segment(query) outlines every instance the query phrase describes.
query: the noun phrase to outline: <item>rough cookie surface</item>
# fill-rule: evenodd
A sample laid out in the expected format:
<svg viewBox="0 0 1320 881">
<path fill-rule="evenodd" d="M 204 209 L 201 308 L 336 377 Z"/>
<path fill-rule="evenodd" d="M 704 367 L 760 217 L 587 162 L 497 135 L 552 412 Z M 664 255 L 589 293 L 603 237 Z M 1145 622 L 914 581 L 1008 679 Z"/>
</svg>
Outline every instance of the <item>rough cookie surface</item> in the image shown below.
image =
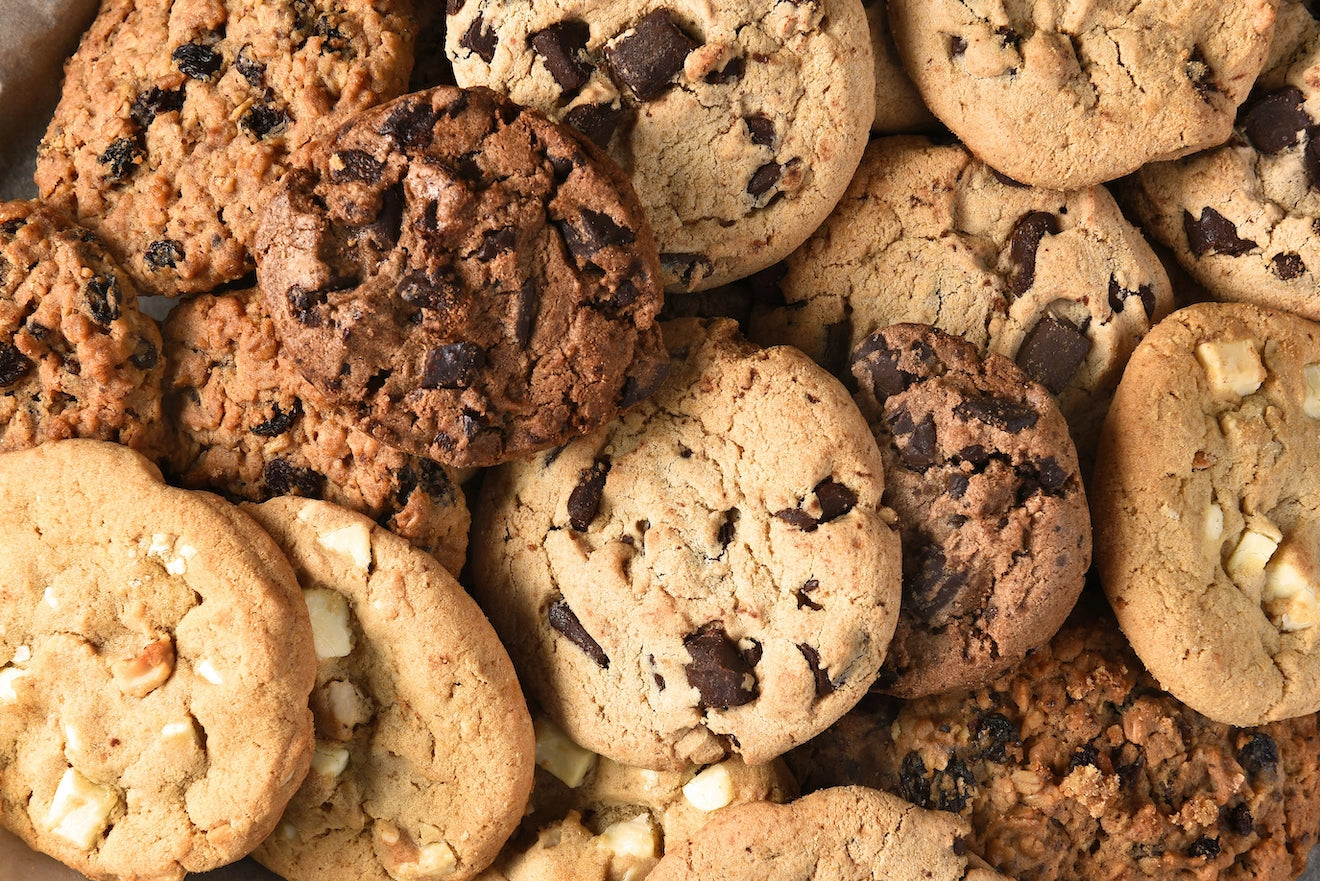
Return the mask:
<svg viewBox="0 0 1320 881">
<path fill-rule="evenodd" d="M 610 153 L 629 174 L 656 232 L 667 290 L 698 290 L 722 284 L 761 269 L 788 254 L 824 219 L 847 185 L 861 155 L 874 113 L 874 68 L 866 20 L 859 0 L 465 0 L 448 4 L 447 49 L 460 85 L 488 85 L 579 129 Z"/>
<path fill-rule="evenodd" d="M 486 466 L 547 448 L 593 429 L 653 391 L 667 367 L 656 317 L 662 300 L 653 233 L 622 171 L 577 133 L 486 89 L 439 87 L 364 112 L 327 142 L 312 165 L 289 175 L 265 214 L 258 241 L 258 281 L 282 344 L 308 379 L 358 426 L 387 444 L 450 464 Z"/>
<path fill-rule="evenodd" d="M 688 320 L 665 324 L 675 370 L 654 397 L 609 426 L 557 450 L 488 472 L 474 516 L 474 591 L 504 638 L 530 693 L 576 742 L 618 761 L 662 770 L 715 761 L 736 753 L 752 764 L 763 763 L 826 727 L 866 692 L 879 668 L 898 613 L 900 559 L 892 512 L 881 507 L 882 463 L 867 425 L 841 385 L 803 355 L 786 347 L 763 351 L 741 340 L 733 322 Z"/>
<path fill-rule="evenodd" d="M 940 128 L 940 124 L 924 103 L 915 85 L 905 72 L 888 23 L 888 0 L 863 0 L 870 34 L 875 65 L 876 93 L 875 117 L 871 127 L 872 132 L 879 135 L 934 131 Z"/>
<path fill-rule="evenodd" d="M 62 97 L 39 149 L 36 180 L 42 198 L 60 206 L 103 237 L 111 251 L 144 293 L 172 295 L 209 290 L 250 273 L 254 266 L 250 248 L 267 190 L 287 172 L 291 160 L 316 138 L 336 129 L 350 114 L 403 93 L 411 64 L 414 35 L 404 4 L 389 0 L 298 0 L 271 4 L 260 0 L 107 0 L 67 67 Z"/>
</svg>

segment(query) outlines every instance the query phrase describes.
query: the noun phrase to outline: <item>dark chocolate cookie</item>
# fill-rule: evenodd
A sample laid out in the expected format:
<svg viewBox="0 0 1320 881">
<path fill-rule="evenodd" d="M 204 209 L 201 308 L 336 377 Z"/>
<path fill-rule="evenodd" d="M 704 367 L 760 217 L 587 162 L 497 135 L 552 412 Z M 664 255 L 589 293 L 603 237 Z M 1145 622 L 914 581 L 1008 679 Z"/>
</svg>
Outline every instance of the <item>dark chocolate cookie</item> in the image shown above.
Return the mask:
<svg viewBox="0 0 1320 881">
<path fill-rule="evenodd" d="M 258 234 L 258 281 L 279 336 L 305 377 L 362 428 L 387 444 L 454 465 L 490 465 L 546 448 L 593 429 L 653 391 L 668 367 L 656 319 L 661 301 L 659 261 L 651 231 L 627 180 L 617 166 L 577 133 L 488 90 L 439 87 L 364 112 L 330 139 L 309 167 L 290 174 L 273 198 Z"/>
</svg>

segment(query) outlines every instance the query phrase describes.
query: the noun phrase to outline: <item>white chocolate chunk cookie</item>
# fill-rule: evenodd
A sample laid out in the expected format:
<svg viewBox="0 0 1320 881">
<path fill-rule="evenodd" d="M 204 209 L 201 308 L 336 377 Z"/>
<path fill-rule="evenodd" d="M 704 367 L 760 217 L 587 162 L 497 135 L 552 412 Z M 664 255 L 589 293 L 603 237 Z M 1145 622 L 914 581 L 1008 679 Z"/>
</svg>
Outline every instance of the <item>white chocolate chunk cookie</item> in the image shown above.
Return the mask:
<svg viewBox="0 0 1320 881">
<path fill-rule="evenodd" d="M 474 517 L 474 592 L 500 632 L 531 696 L 577 743 L 614 760 L 659 770 L 713 763 L 735 753 L 751 764 L 763 763 L 819 732 L 860 699 L 874 680 L 895 627 L 900 593 L 900 554 L 891 511 L 881 505 L 884 482 L 879 450 L 860 412 L 841 384 L 795 349 L 757 349 L 737 335 L 734 321 L 684 319 L 664 325 L 672 372 L 654 395 L 611 425 L 550 452 L 488 471 Z"/>
<path fill-rule="evenodd" d="M 308 769 L 314 737 L 308 704 L 315 668 L 311 630 L 293 571 L 269 537 L 236 508 L 215 497 L 167 487 L 149 462 L 123 446 L 73 439 L 0 455 L 0 504 L 7 513 L 0 530 L 0 559 L 6 560 L 0 626 L 0 822 L 26 842 L 93 879 L 175 879 L 230 863 L 250 851 L 270 832 Z"/>
<path fill-rule="evenodd" d="M 315 716 L 316 748 L 311 771 L 271 837 L 253 854 L 258 861 L 290 881 L 465 881 L 488 866 L 519 822 L 530 793 L 535 752 L 531 719 L 507 654 L 476 604 L 436 560 L 361 515 L 322 501 L 283 497 L 245 508 L 286 551 L 298 574 L 310 614 L 319 665 L 310 705 Z"/>
<path fill-rule="evenodd" d="M 1310 379 L 1320 361 L 1320 326 L 1294 315 L 1245 304 L 1203 303 L 1180 310 L 1155 327 L 1135 352 L 1117 392 L 1100 441 L 1092 494 L 1095 554 L 1103 584 L 1127 637 L 1151 673 L 1176 697 L 1216 721 L 1243 727 L 1308 714 L 1320 709 L 1320 423 Z"/>
</svg>

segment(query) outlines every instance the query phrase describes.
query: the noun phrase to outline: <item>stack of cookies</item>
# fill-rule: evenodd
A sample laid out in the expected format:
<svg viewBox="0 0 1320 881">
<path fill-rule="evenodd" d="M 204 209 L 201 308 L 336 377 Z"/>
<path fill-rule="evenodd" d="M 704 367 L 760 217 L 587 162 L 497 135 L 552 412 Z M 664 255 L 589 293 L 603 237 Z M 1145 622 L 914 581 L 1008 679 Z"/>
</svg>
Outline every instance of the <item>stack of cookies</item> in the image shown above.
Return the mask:
<svg viewBox="0 0 1320 881">
<path fill-rule="evenodd" d="M 1316 304 L 1320 17 L 1303 0 L 1022 6 L 952 0 L 460 0 L 105 1 L 73 57 L 36 159 L 35 197 L 0 202 L 0 553 L 9 562 L 0 609 L 0 826 L 89 879 L 175 879 L 232 865 L 227 878 L 531 881 L 675 879 L 1295 879 L 1320 828 L 1320 313 Z"/>
</svg>

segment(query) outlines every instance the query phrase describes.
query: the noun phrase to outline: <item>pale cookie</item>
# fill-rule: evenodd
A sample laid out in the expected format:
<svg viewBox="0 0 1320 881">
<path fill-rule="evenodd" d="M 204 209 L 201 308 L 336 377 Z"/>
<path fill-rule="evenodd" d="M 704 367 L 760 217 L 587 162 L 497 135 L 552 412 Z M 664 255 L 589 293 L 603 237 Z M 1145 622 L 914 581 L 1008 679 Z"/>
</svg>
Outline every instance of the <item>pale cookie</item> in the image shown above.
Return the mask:
<svg viewBox="0 0 1320 881">
<path fill-rule="evenodd" d="M 257 860 L 290 881 L 391 881 L 462 881 L 473 877 L 492 861 L 521 818 L 531 787 L 535 745 L 530 716 L 507 655 L 478 607 L 451 576 L 431 558 L 363 516 L 324 502 L 286 497 L 244 507 L 284 548 L 300 579 L 311 618 L 319 665 L 310 703 L 316 720 L 316 746 L 309 774 L 272 835 L 253 854 Z"/>
<path fill-rule="evenodd" d="M 1252 725 L 1316 712 L 1320 702 L 1320 576 L 1320 326 L 1293 315 L 1244 304 L 1201 303 L 1180 310 L 1158 325 L 1134 353 L 1101 436 L 1092 490 L 1096 558 L 1104 587 L 1133 648 L 1163 687 L 1208 717 L 1233 725 Z"/>
<path fill-rule="evenodd" d="M 915 85 L 905 72 L 888 23 L 888 0 L 863 0 L 870 34 L 875 65 L 875 116 L 870 131 L 879 135 L 939 130 L 941 125 L 926 106 Z"/>
<path fill-rule="evenodd" d="M 1158 0 L 1137 4 L 1115 0 L 1077 4 L 1061 0 L 1008 4 L 992 0 L 890 0 L 890 25 L 904 64 L 930 109 L 980 158 L 1018 182 L 1069 190 L 1113 180 L 1151 161 L 1171 159 L 1222 143 L 1231 131 L 1234 115 L 1266 62 L 1279 0 L 1188 2 L 1184 0 Z"/>
<path fill-rule="evenodd" d="M 656 232 L 667 290 L 699 290 L 723 284 L 771 265 L 797 247 L 824 218 L 845 189 L 864 148 L 874 112 L 874 68 L 866 19 L 857 0 L 450 0 L 446 46 L 460 85 L 487 85 L 580 129 L 610 153 L 629 174 Z"/>
<path fill-rule="evenodd" d="M 175 879 L 230 863 L 252 850 L 272 829 L 308 769 L 313 742 L 308 698 L 316 671 L 312 629 L 293 572 L 275 544 L 252 520 L 218 497 L 167 487 L 147 460 L 122 446 L 87 440 L 69 440 L 0 455 L 0 504 L 7 513 L 0 534 L 0 556 L 8 566 L 0 621 L 0 821 L 32 847 L 50 854 L 92 879 Z"/>
<path fill-rule="evenodd" d="M 787 343 L 798 346 L 840 376 L 846 375 L 848 354 L 870 333 L 889 324 L 915 321 L 963 336 L 981 351 L 1003 354 L 1057 396 L 1084 464 L 1088 462 L 1110 397 L 1131 350 L 1150 326 L 1172 308 L 1172 292 L 1164 269 L 1139 232 L 1124 219 L 1112 197 L 1101 186 L 1068 192 L 1020 186 L 1002 177 L 958 145 L 939 145 L 921 137 L 881 138 L 871 143 L 860 169 L 834 213 L 786 263 L 781 307 L 760 310 L 753 317 L 750 336 L 763 345 Z"/>
<path fill-rule="evenodd" d="M 664 326 L 674 370 L 655 396 L 611 425 L 556 450 L 488 472 L 473 518 L 473 590 L 505 640 L 530 694 L 578 743 L 620 762 L 658 769 L 675 769 L 739 754 L 750 764 L 762 764 L 826 727 L 867 691 L 882 660 L 898 614 L 900 561 L 892 513 L 879 504 L 884 487 L 880 454 L 863 418 L 840 384 L 800 353 L 787 347 L 759 350 L 738 336 L 733 321 L 687 319 Z"/>
</svg>

